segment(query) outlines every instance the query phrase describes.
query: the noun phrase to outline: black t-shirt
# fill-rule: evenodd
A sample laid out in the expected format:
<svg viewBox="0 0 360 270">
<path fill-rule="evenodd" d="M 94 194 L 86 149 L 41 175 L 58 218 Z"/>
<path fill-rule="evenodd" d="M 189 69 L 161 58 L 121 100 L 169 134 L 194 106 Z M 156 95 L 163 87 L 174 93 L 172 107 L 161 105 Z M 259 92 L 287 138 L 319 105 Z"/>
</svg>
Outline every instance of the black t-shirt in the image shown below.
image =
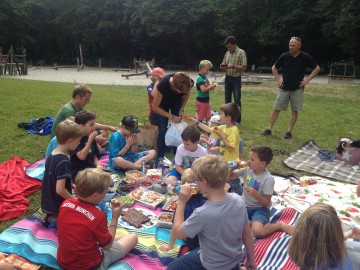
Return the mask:
<svg viewBox="0 0 360 270">
<path fill-rule="evenodd" d="M 160 105 L 158 106 L 166 111 L 170 109 L 180 108 L 182 103 L 183 95 L 182 93 L 179 94 L 175 92 L 171 89 L 169 81 L 172 76 L 175 74 L 171 74 L 166 76 L 161 79 L 157 86 L 157 88 L 162 95 L 163 96 Z"/>
<path fill-rule="evenodd" d="M 71 168 L 72 178 L 73 183 L 77 174 L 80 171 L 87 168 L 95 168 L 96 166 L 94 162 L 94 156 L 100 157 L 99 156 L 99 150 L 96 141 L 97 140 L 93 140 L 89 151 L 87 156 L 86 156 L 85 160 L 80 160 L 77 156 L 76 154 L 84 148 L 87 142 L 89 137 L 87 136 L 83 136 L 79 144 L 75 150 L 73 151 L 69 151 L 70 153 Z"/>
<path fill-rule="evenodd" d="M 279 57 L 275 63 L 275 67 L 279 69 L 281 66 L 283 69 L 283 81 L 284 83 L 282 89 L 288 91 L 299 89 L 300 82 L 303 81 L 305 73 L 307 67 L 314 69 L 317 65 L 316 61 L 307 53 L 300 51 L 299 55 L 295 58 L 288 52 L 283 54 Z"/>
<path fill-rule="evenodd" d="M 70 161 L 65 154 L 57 154 L 55 155 L 51 154 L 46 160 L 44 177 L 42 183 L 41 206 L 44 213 L 52 214 L 56 215 L 59 213 L 59 209 L 61 205 L 65 199 L 56 193 L 56 186 L 57 180 L 66 178 L 65 188 L 69 191 L 70 195 L 72 190 L 71 185 L 71 169 Z"/>
</svg>

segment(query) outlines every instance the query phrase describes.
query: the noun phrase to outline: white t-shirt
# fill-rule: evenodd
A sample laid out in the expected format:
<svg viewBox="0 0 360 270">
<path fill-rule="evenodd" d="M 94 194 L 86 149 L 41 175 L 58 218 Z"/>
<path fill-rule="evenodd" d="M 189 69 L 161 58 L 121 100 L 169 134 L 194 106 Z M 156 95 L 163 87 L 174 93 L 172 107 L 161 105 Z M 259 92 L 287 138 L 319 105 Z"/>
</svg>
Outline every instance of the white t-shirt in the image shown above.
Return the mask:
<svg viewBox="0 0 360 270">
<path fill-rule="evenodd" d="M 191 168 L 193 162 L 198 158 L 207 155 L 207 150 L 203 147 L 204 146 L 198 145 L 196 150 L 192 152 L 185 149 L 184 144 L 182 144 L 178 146 L 177 151 L 175 157 L 175 164 L 182 167 L 184 170 L 188 168 Z"/>
</svg>

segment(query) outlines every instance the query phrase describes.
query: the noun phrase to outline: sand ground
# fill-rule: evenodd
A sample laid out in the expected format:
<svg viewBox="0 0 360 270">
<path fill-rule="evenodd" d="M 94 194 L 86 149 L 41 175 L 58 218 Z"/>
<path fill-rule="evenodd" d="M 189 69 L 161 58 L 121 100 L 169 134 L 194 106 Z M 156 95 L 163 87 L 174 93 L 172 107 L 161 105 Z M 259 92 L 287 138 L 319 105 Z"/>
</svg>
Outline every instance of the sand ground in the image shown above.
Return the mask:
<svg viewBox="0 0 360 270">
<path fill-rule="evenodd" d="M 61 82 L 93 84 L 116 85 L 140 85 L 147 86 L 150 82 L 150 77 L 147 78 L 146 75 L 139 75 L 130 77 L 127 79 L 121 75 L 135 74 L 135 70 L 125 71 L 119 71 L 115 72 L 113 69 L 107 68 L 102 68 L 101 70 L 94 68 L 86 68 L 79 71 L 75 68 L 60 68 L 56 70 L 51 67 L 28 67 L 28 75 L 22 76 L 17 75 L 15 76 L 4 75 L 1 77 L 11 77 L 17 79 L 33 80 L 48 81 Z M 248 74 L 251 76 L 247 79 L 255 78 L 265 80 L 274 80 L 272 75 L 268 73 L 264 74 Z M 208 76 L 211 81 L 216 77 L 217 81 L 221 81 L 224 74 L 220 71 L 210 72 Z M 315 83 L 328 84 L 328 76 L 316 76 L 310 83 Z M 197 71 L 187 71 L 187 72 L 193 80 L 196 80 L 197 75 Z M 166 74 L 174 73 L 175 71 L 166 70 Z M 360 83 L 360 80 L 355 80 L 354 83 Z"/>
</svg>

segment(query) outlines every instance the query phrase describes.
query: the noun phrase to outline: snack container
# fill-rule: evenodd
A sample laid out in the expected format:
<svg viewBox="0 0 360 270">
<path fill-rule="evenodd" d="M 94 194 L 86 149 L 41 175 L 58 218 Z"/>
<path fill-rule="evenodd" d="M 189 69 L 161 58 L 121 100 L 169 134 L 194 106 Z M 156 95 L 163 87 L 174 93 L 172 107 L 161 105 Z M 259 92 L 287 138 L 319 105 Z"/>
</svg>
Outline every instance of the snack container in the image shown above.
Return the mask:
<svg viewBox="0 0 360 270">
<path fill-rule="evenodd" d="M 144 190 L 147 190 L 152 189 L 152 188 L 154 184 L 154 182 L 150 179 L 146 177 L 145 179 L 140 182 L 139 187 L 140 188 Z"/>
<path fill-rule="evenodd" d="M 173 224 L 172 222 L 174 217 L 174 213 L 168 212 L 162 212 L 158 215 L 157 226 L 160 227 L 171 229 Z"/>
<path fill-rule="evenodd" d="M 128 194 L 128 196 L 130 196 L 135 199 L 136 202 L 150 209 L 156 209 L 156 206 L 163 202 L 165 200 L 166 196 L 162 194 L 155 192 L 151 190 L 144 190 L 140 188 L 137 188 Z"/>
<path fill-rule="evenodd" d="M 146 175 L 148 179 L 150 179 L 155 182 L 161 181 L 162 177 L 162 170 L 160 169 L 148 169 Z"/>
<path fill-rule="evenodd" d="M 162 208 L 164 211 L 175 212 L 177 204 L 178 198 L 178 196 L 172 196 Z"/>
<path fill-rule="evenodd" d="M 139 184 L 137 183 L 139 183 L 146 178 L 146 174 L 143 173 L 137 170 L 133 170 L 125 172 L 126 177 L 126 181 L 131 185 L 133 183 Z"/>
</svg>

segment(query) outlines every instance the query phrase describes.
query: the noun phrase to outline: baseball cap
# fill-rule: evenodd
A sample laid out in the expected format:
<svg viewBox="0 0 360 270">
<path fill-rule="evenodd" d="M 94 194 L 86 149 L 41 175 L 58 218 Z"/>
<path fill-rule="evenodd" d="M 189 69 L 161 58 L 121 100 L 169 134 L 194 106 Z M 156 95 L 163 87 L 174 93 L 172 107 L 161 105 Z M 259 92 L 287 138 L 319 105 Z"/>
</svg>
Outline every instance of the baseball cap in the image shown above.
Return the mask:
<svg viewBox="0 0 360 270">
<path fill-rule="evenodd" d="M 161 78 L 165 76 L 165 73 L 163 69 L 159 67 L 157 67 L 153 69 L 151 73 L 151 76 L 159 76 Z"/>
<path fill-rule="evenodd" d="M 133 133 L 140 133 L 140 129 L 138 127 L 138 119 L 133 115 L 128 115 L 124 116 L 121 122 L 122 122 L 122 126 L 123 125 Z"/>
</svg>

